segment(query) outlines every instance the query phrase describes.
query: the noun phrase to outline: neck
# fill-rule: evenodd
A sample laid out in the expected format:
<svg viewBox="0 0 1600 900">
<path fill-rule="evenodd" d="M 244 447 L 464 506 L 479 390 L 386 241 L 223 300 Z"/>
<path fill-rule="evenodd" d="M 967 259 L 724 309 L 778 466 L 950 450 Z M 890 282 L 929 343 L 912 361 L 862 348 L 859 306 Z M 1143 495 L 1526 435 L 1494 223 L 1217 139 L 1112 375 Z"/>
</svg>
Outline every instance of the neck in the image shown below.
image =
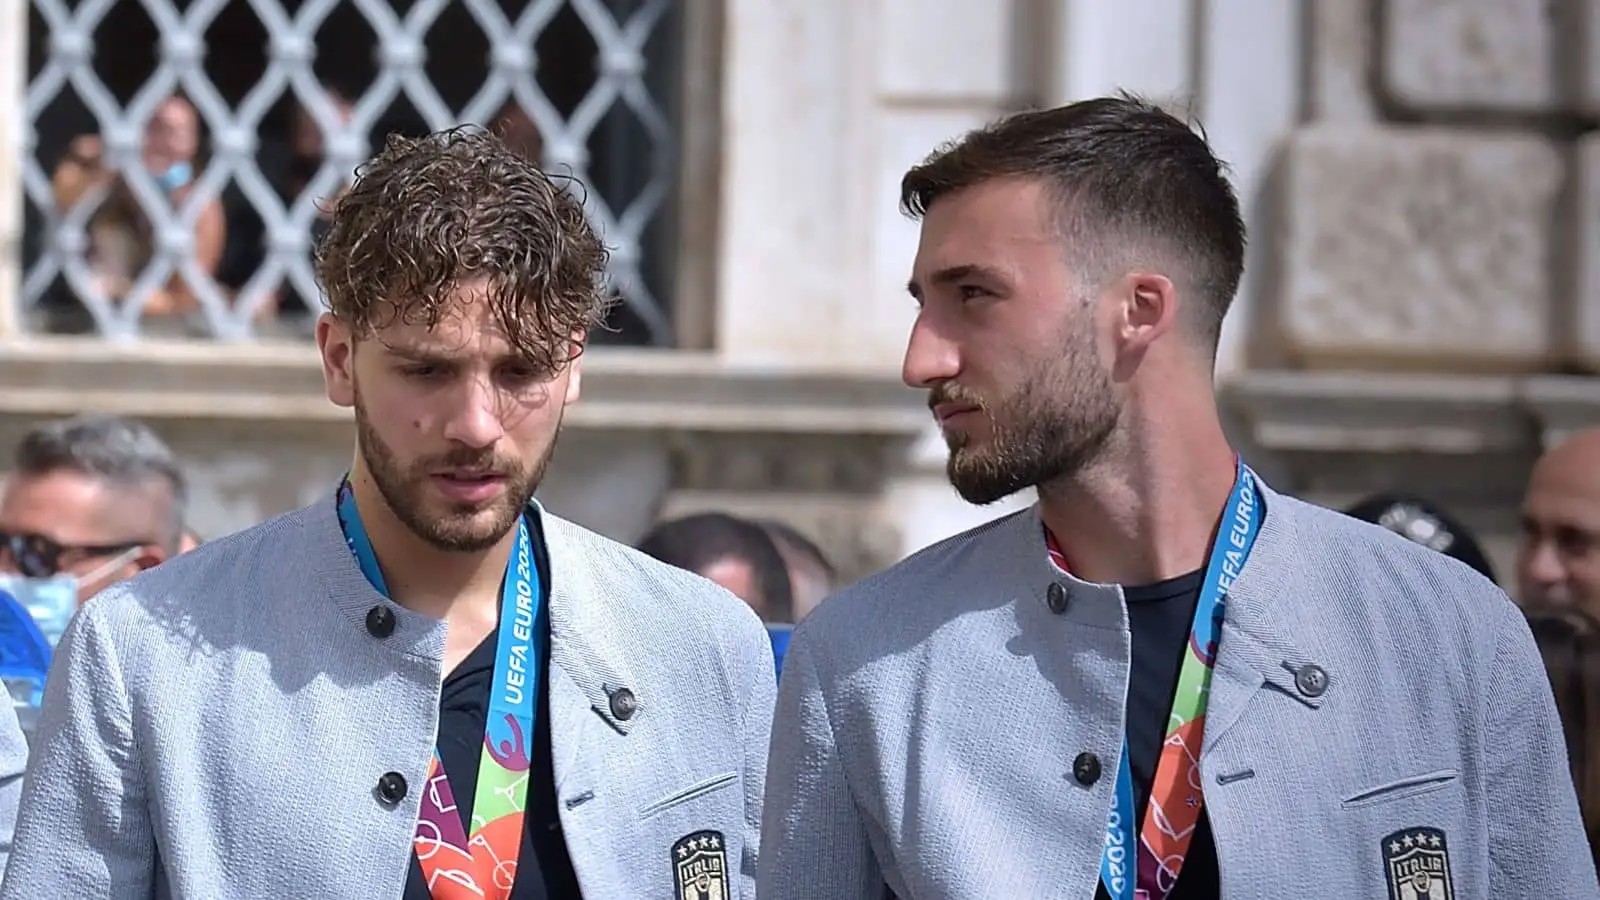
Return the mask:
<svg viewBox="0 0 1600 900">
<path fill-rule="evenodd" d="M 392 601 L 408 609 L 440 619 L 481 615 L 497 616 L 500 588 L 518 533 L 515 528 L 486 551 L 471 553 L 445 552 L 417 536 L 396 515 L 365 471 L 359 465 L 350 476 L 355 501 Z"/>
<path fill-rule="evenodd" d="M 1102 458 L 1069 479 L 1039 487 L 1041 515 L 1076 576 L 1090 582 L 1145 585 L 1187 574 L 1204 567 L 1224 507 L 1236 479 L 1236 461 L 1209 396 L 1187 412 L 1138 415 L 1131 407 L 1122 430 Z"/>
</svg>

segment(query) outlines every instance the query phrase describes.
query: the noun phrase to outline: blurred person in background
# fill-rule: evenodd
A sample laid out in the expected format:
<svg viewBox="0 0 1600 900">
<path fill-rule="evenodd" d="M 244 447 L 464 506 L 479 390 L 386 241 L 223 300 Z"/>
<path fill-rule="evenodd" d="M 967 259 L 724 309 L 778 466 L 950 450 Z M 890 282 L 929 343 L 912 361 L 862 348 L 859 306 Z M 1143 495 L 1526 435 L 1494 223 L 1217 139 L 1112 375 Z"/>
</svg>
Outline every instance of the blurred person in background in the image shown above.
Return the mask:
<svg viewBox="0 0 1600 900">
<path fill-rule="evenodd" d="M 159 237 L 154 221 L 115 168 L 104 158 L 102 137 L 95 135 L 82 135 L 74 139 L 51 179 L 58 212 L 63 215 L 93 191 L 104 191 L 104 203 L 90 216 L 87 260 L 97 286 L 113 303 L 122 300 L 156 253 Z M 147 125 L 141 149 L 142 164 L 174 212 L 187 200 L 198 172 L 202 145 L 201 122 L 193 104 L 178 95 L 163 100 L 155 109 Z M 222 262 L 227 236 L 227 224 L 221 201 L 213 197 L 203 204 L 194 225 L 192 258 L 200 270 L 215 277 Z M 149 297 L 143 311 L 146 316 L 185 315 L 198 307 L 195 291 L 181 273 L 175 270 L 168 282 Z"/>
<path fill-rule="evenodd" d="M 664 563 L 695 573 L 720 585 L 744 601 L 768 624 L 790 624 L 795 620 L 790 572 L 776 542 L 760 525 L 725 513 L 707 511 L 659 523 L 636 544 L 639 550 Z"/>
<path fill-rule="evenodd" d="M 168 445 L 143 422 L 117 416 L 89 415 L 44 423 L 27 432 L 15 448 L 0 498 L 0 584 L 29 607 L 48 598 L 71 597 L 74 607 L 107 586 L 155 566 L 180 551 L 187 488 L 185 477 Z M 65 622 L 40 621 L 53 640 Z"/>
<path fill-rule="evenodd" d="M 1543 455 L 1534 467 L 1522 506 L 1522 539 L 1517 562 L 1519 600 L 1526 605 L 1573 606 L 1600 617 L 1600 427 L 1575 433 Z"/>
<path fill-rule="evenodd" d="M 837 571 L 822 550 L 811 540 L 792 526 L 777 520 L 762 520 L 756 523 L 767 531 L 779 550 L 788 570 L 793 602 L 793 622 L 798 624 L 838 587 Z"/>
<path fill-rule="evenodd" d="M 1543 658 L 1563 725 L 1568 759 L 1593 854 L 1600 864 L 1600 620 L 1578 609 L 1558 607 L 1534 607 L 1526 610 L 1530 627 Z"/>
<path fill-rule="evenodd" d="M 1348 515 L 1383 527 L 1416 543 L 1461 561 L 1492 581 L 1497 581 L 1493 568 L 1481 546 L 1465 525 L 1429 501 L 1411 494 L 1379 493 L 1365 498 L 1343 511 Z"/>
<path fill-rule="evenodd" d="M 722 589 L 548 513 L 535 501 L 568 405 L 579 398 L 585 338 L 604 316 L 604 248 L 571 190 L 480 129 L 464 127 L 409 140 L 393 136 L 339 200 L 316 269 L 330 307 L 315 328 L 329 401 L 355 412 L 350 472 L 312 505 L 199 547 L 103 593 L 81 610 L 61 640 L 46 693 L 13 852 L 0 899 L 281 897 L 492 898 L 753 897 L 765 756 L 775 691 L 771 656 L 757 616 Z"/>
</svg>

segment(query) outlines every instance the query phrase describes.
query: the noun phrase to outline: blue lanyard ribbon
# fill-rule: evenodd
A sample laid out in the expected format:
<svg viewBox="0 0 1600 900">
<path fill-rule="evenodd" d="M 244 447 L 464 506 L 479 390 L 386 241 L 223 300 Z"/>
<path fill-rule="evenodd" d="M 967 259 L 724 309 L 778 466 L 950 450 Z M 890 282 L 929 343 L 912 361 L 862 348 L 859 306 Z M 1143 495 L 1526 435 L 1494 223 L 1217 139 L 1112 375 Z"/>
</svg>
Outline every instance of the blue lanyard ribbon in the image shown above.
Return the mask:
<svg viewBox="0 0 1600 900">
<path fill-rule="evenodd" d="M 1205 694 L 1198 709 L 1203 714 L 1209 691 L 1209 671 L 1214 667 L 1228 592 L 1243 568 L 1258 533 L 1264 506 L 1254 473 L 1241 461 L 1217 534 L 1213 542 L 1192 623 L 1186 656 L 1203 647 L 1202 663 L 1206 665 Z M 1176 880 L 1176 868 L 1164 879 L 1157 879 L 1157 870 L 1164 862 L 1147 853 L 1141 854 L 1131 772 L 1125 739 L 1120 753 L 1112 806 L 1108 818 L 1100 871 L 1101 880 L 1112 900 L 1163 900 Z M 1187 854 L 1186 845 L 1177 858 L 1178 867 Z M 1199 746 L 1193 747 L 1194 757 L 1198 761 Z"/>
<path fill-rule="evenodd" d="M 543 597 L 528 524 L 525 516 L 519 517 L 517 542 L 507 565 L 502 591 L 496 654 L 478 785 L 474 799 L 473 820 L 480 823 L 502 804 L 498 798 L 485 798 L 485 793 L 493 787 L 494 778 L 485 779 L 482 772 L 493 763 L 493 768 L 526 771 L 530 766 L 537 707 L 541 618 L 543 611 Z M 351 550 L 362 572 L 378 592 L 388 598 L 388 591 L 348 482 L 338 492 L 339 518 Z"/>
</svg>

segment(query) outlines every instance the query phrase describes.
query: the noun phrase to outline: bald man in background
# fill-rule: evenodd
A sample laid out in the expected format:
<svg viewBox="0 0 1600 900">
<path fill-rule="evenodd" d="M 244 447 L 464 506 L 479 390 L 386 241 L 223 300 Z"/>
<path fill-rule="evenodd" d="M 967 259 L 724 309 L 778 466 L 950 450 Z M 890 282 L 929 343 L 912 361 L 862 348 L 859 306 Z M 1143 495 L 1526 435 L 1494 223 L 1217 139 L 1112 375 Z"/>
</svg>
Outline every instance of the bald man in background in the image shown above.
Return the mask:
<svg viewBox="0 0 1600 900">
<path fill-rule="evenodd" d="M 1520 601 L 1525 605 L 1542 604 L 1578 607 L 1591 614 L 1600 615 L 1600 427 L 1577 432 L 1546 453 L 1534 467 L 1522 508 L 1523 539 L 1517 562 Z"/>
</svg>

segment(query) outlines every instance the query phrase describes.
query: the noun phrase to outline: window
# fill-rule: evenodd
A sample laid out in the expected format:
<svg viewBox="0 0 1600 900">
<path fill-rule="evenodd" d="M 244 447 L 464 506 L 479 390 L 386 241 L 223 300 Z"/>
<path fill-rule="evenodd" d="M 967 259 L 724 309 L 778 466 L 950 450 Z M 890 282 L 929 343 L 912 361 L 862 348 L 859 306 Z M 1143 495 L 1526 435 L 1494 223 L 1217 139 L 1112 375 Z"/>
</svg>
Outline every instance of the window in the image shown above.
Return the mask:
<svg viewBox="0 0 1600 900">
<path fill-rule="evenodd" d="M 336 195 L 353 168 L 391 133 L 414 134 L 467 122 L 496 127 L 554 171 L 574 173 L 583 184 L 591 219 L 612 251 L 611 284 L 622 300 L 601 343 L 671 344 L 680 53 L 683 30 L 676 0 L 36 0 L 31 6 L 26 113 L 33 140 L 24 157 L 25 218 L 23 320 L 34 330 L 128 339 L 149 334 L 244 338 L 305 336 L 321 305 L 311 274 L 311 248 L 319 231 L 320 199 Z"/>
</svg>

